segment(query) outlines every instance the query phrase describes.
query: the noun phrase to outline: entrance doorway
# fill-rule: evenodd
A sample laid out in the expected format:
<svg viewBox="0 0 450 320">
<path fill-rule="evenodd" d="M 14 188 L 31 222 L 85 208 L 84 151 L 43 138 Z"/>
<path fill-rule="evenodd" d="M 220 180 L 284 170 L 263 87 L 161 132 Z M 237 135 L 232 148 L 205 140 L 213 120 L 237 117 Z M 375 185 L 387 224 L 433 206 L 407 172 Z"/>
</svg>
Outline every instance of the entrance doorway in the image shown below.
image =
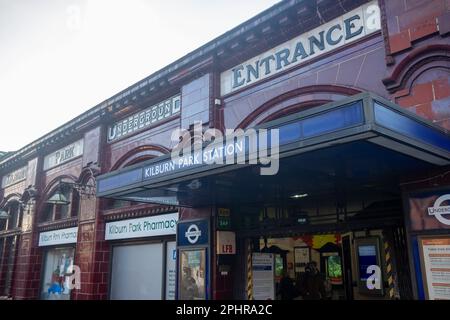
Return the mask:
<svg viewBox="0 0 450 320">
<path fill-rule="evenodd" d="M 267 288 L 269 275 L 259 274 L 258 268 L 269 268 L 267 259 L 273 259 L 273 296 L 256 295 L 262 299 L 307 299 L 308 292 L 305 288 L 305 280 L 313 268 L 321 282 L 316 279 L 315 290 L 321 290 L 319 298 L 323 299 L 338 300 L 407 299 L 411 297 L 411 287 L 406 286 L 403 280 L 410 277 L 408 258 L 401 251 L 407 252 L 406 248 L 399 250 L 400 244 L 405 244 L 405 236 L 402 215 L 401 202 L 396 198 L 373 200 L 366 204 L 362 202 L 361 209 L 351 210 L 357 207 L 357 200 L 348 199 L 345 206 L 327 207 L 326 201 L 319 202 L 315 199 L 304 198 L 299 207 L 298 202 L 284 202 L 282 206 L 273 205 L 262 208 L 241 206 L 232 210 L 232 219 L 242 246 L 241 251 L 248 258 L 244 259 L 258 264 L 259 260 L 252 259 L 256 255 L 260 261 L 266 260 L 266 265 L 255 268 L 258 279 L 265 279 Z M 234 274 L 249 272 L 248 267 L 236 265 L 239 270 Z M 252 285 L 253 289 L 261 290 L 257 279 Z M 245 283 L 245 279 L 237 279 L 236 283 L 241 281 Z M 316 209 L 311 203 L 319 204 Z"/>
<path fill-rule="evenodd" d="M 274 238 L 266 238 L 260 239 L 260 244 L 259 251 L 263 253 L 273 254 L 274 266 L 274 273 L 275 299 L 279 300 L 300 299 L 307 299 L 307 296 L 313 294 L 320 294 L 321 298 L 332 300 L 342 300 L 346 298 L 344 289 L 343 275 L 341 241 L 341 235 L 337 233 L 333 234 L 321 234 Z M 314 281 L 309 284 L 307 277 L 315 272 Z M 315 266 L 315 270 L 310 269 Z M 313 290 L 318 292 L 310 292 Z"/>
<path fill-rule="evenodd" d="M 270 297 L 261 291 L 255 298 L 283 300 L 314 300 L 318 299 L 333 300 L 376 300 L 400 299 L 409 297 L 410 291 L 398 278 L 403 278 L 405 272 L 403 262 L 404 257 L 399 257 L 397 250 L 391 249 L 388 256 L 385 249 L 395 245 L 390 235 L 397 229 L 388 228 L 384 229 L 368 229 L 343 233 L 339 232 L 263 237 L 257 239 L 246 239 L 253 244 L 252 251 L 246 253 L 252 255 L 254 264 L 258 264 L 262 257 L 266 262 L 265 270 L 270 270 L 269 264 L 273 265 L 273 291 L 270 287 L 269 274 L 264 275 L 260 272 L 261 266 L 253 266 L 253 273 L 252 284 L 253 290 L 261 290 L 261 285 L 274 294 Z"/>
</svg>

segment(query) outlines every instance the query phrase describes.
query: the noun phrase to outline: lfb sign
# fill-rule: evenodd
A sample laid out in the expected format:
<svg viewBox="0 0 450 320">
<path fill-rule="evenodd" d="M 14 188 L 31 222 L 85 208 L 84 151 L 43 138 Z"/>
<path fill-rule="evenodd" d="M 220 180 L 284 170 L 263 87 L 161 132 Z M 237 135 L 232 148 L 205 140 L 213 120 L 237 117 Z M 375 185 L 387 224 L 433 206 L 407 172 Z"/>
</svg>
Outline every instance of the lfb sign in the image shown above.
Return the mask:
<svg viewBox="0 0 450 320">
<path fill-rule="evenodd" d="M 450 194 L 445 194 L 436 199 L 433 206 L 428 208 L 428 213 L 430 216 L 434 216 L 437 220 L 443 224 L 448 225 L 450 226 L 450 206 L 442 204 L 450 200 Z M 449 218 L 445 217 L 448 216 Z"/>
<path fill-rule="evenodd" d="M 197 221 L 180 222 L 178 223 L 177 238 L 178 246 L 193 246 L 204 245 L 209 243 L 209 224 L 208 220 L 195 220 Z"/>
<path fill-rule="evenodd" d="M 236 240 L 235 233 L 230 231 L 217 231 L 216 245 L 217 243 L 216 252 L 218 254 L 230 255 L 236 253 Z"/>
</svg>

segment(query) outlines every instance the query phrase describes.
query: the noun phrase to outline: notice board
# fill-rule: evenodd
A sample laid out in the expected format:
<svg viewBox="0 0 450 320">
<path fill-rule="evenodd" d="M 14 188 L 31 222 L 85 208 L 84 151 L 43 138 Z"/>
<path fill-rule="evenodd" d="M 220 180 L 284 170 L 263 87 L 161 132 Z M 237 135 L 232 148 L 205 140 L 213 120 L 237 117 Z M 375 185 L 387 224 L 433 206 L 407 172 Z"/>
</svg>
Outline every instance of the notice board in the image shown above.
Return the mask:
<svg viewBox="0 0 450 320">
<path fill-rule="evenodd" d="M 420 239 L 420 247 L 422 264 L 422 268 L 424 276 L 423 278 L 427 294 L 426 297 L 430 300 L 450 300 L 450 236 L 436 236 L 434 237 L 424 237 Z"/>
<path fill-rule="evenodd" d="M 252 259 L 253 299 L 256 300 L 275 300 L 275 285 L 274 262 L 274 254 L 268 253 L 252 253 Z"/>
</svg>

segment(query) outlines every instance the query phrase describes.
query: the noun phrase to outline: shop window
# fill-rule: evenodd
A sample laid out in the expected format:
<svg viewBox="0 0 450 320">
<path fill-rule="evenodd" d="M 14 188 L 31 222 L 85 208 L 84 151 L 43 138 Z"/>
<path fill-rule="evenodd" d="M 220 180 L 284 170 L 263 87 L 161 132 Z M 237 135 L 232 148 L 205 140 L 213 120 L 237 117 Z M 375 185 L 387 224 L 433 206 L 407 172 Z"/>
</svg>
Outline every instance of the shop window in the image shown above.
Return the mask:
<svg viewBox="0 0 450 320">
<path fill-rule="evenodd" d="M 175 300 L 176 276 L 176 241 L 168 241 L 165 243 L 148 243 L 120 245 L 114 245 L 112 251 L 110 294 L 110 300 L 158 300 L 162 299 Z M 205 275 L 196 268 L 198 258 L 195 254 L 189 262 L 193 275 Z"/>
<path fill-rule="evenodd" d="M 55 192 L 60 192 L 64 198 L 68 200 L 68 204 L 59 204 L 45 203 L 41 215 L 41 222 L 48 222 L 62 220 L 67 219 L 78 216 L 80 208 L 80 198 L 79 194 L 76 190 L 71 188 L 59 190 Z M 49 199 L 52 197 L 50 195 Z"/>
<path fill-rule="evenodd" d="M 71 291 L 70 286 L 70 277 L 73 273 L 74 252 L 74 248 L 56 248 L 46 252 L 44 268 L 44 274 L 41 291 L 41 299 L 50 300 L 70 300 L 70 295 Z"/>
<path fill-rule="evenodd" d="M 53 218 L 53 205 L 51 204 L 45 204 L 43 209 L 42 212 L 41 219 L 42 217 L 42 222 L 47 222 L 52 220 Z"/>
</svg>

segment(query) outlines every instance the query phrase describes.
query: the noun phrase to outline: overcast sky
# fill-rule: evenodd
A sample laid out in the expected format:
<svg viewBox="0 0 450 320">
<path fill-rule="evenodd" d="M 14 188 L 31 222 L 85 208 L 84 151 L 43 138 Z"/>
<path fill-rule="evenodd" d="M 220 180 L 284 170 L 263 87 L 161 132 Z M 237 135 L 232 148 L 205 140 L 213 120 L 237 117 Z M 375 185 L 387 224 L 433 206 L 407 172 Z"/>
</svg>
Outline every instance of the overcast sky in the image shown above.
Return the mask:
<svg viewBox="0 0 450 320">
<path fill-rule="evenodd" d="M 278 0 L 0 0 L 0 151 L 14 151 L 37 139 L 83 112 L 179 58 L 278 2 Z"/>
</svg>

